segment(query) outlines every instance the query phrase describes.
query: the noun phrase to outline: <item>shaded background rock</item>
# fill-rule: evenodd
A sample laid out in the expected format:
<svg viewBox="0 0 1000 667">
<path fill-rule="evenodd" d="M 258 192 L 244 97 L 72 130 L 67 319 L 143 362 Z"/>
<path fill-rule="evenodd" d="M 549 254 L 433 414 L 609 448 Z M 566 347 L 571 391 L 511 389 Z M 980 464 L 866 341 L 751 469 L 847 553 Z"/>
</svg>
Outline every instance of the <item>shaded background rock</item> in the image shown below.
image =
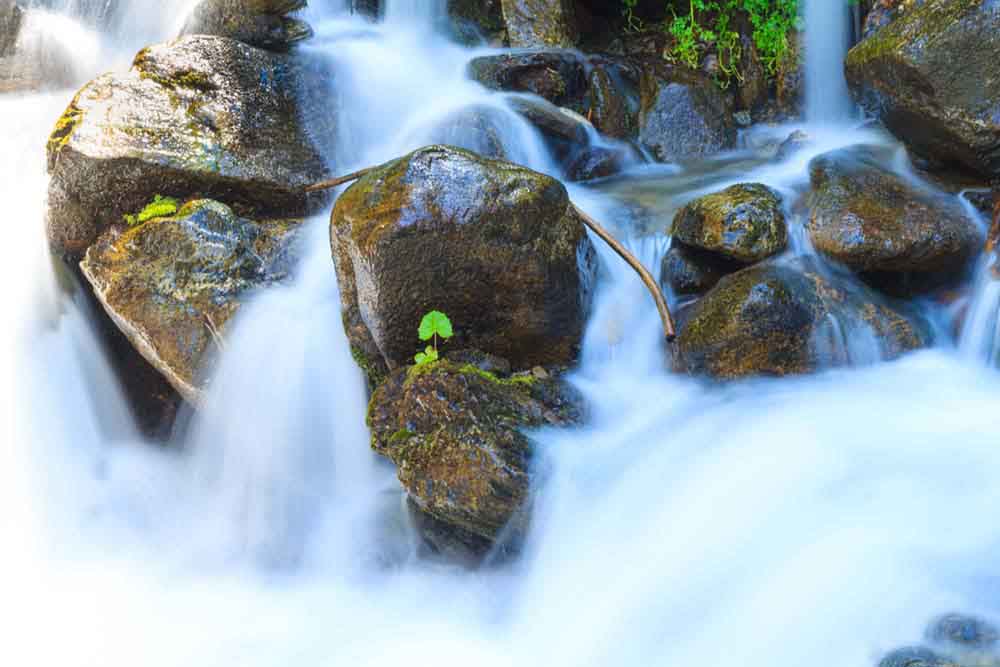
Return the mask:
<svg viewBox="0 0 1000 667">
<path fill-rule="evenodd" d="M 511 47 L 555 47 L 568 48 L 577 45 L 579 35 L 576 20 L 575 4 L 573 0 L 502 0 L 503 14 Z"/>
<path fill-rule="evenodd" d="M 672 74 L 668 77 L 648 70 L 643 76 L 641 86 L 641 109 L 639 119 L 639 140 L 660 161 L 669 162 L 709 156 L 736 147 L 736 133 L 731 106 L 731 100 L 722 94 L 715 83 L 708 78 L 693 74 Z"/>
<path fill-rule="evenodd" d="M 198 403 L 204 386 L 203 368 L 211 348 L 220 344 L 213 336 L 220 335 L 251 291 L 289 277 L 292 265 L 292 242 L 300 221 L 288 220 L 257 222 L 237 217 L 229 207 L 214 201 L 202 200 L 188 203 L 173 217 L 157 218 L 125 230 L 112 228 L 87 253 L 80 267 L 105 310 L 142 356 L 164 376 L 188 402 Z"/>
<path fill-rule="evenodd" d="M 593 250 L 580 219 L 571 211 L 566 190 L 557 180 L 515 165 L 486 159 L 455 147 L 431 146 L 377 168 L 351 186 L 336 203 L 331 228 L 331 240 L 349 341 L 364 365 L 394 368 L 409 363 L 419 346 L 416 334 L 422 316 L 433 308 L 445 312 L 454 324 L 455 335 L 448 346 L 477 348 L 509 359 L 515 368 L 570 363 L 575 356 L 590 296 L 583 292 L 580 270 L 592 271 Z"/>
<path fill-rule="evenodd" d="M 314 35 L 308 24 L 288 15 L 306 6 L 306 0 L 203 0 L 193 10 L 181 31 L 181 35 L 203 34 L 231 38 L 259 48 L 281 51 L 286 51 L 293 45 Z"/>
<path fill-rule="evenodd" d="M 82 88 L 60 119 L 48 143 L 50 181 L 48 221 L 49 243 L 55 253 L 79 257 L 103 229 L 140 209 L 157 194 L 169 194 L 183 199 L 202 196 L 222 200 L 242 214 L 264 216 L 301 216 L 319 210 L 327 200 L 326 195 L 307 195 L 302 188 L 331 175 L 308 128 L 312 118 L 323 116 L 324 131 L 315 134 L 331 138 L 335 114 L 310 92 L 323 97 L 329 88 L 306 63 L 291 56 L 256 49 L 233 40 L 207 36 L 191 36 L 140 51 L 129 73 L 103 75 Z"/>
</svg>

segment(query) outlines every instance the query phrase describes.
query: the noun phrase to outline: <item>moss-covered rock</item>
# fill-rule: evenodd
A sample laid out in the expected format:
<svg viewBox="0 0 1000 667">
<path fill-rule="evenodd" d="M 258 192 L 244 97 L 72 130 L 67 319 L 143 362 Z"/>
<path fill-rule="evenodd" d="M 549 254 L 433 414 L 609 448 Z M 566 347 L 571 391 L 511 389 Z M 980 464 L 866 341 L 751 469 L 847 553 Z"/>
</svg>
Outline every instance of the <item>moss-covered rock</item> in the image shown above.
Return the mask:
<svg viewBox="0 0 1000 667">
<path fill-rule="evenodd" d="M 502 9 L 511 47 L 518 48 L 524 47 L 533 48 L 551 47 L 570 48 L 577 44 L 579 36 L 576 20 L 574 0 L 502 0 Z"/>
<path fill-rule="evenodd" d="M 858 272 L 933 273 L 960 269 L 977 251 L 981 244 L 979 231 L 954 198 L 928 189 L 917 189 L 898 176 L 882 168 L 871 152 L 863 149 L 841 149 L 816 157 L 810 164 L 812 191 L 809 197 L 811 212 L 806 228 L 816 250 Z"/>
<path fill-rule="evenodd" d="M 661 68 L 649 68 L 643 75 L 641 83 L 641 106 L 639 118 L 639 141 L 649 149 L 658 161 L 669 162 L 710 156 L 736 146 L 736 131 L 732 111 L 732 100 L 723 94 L 710 78 L 693 72 L 666 71 Z"/>
<path fill-rule="evenodd" d="M 196 404 L 205 386 L 203 367 L 227 325 L 251 291 L 288 277 L 292 263 L 292 243 L 298 220 L 254 221 L 238 217 L 229 207 L 211 200 L 195 200 L 184 205 L 174 216 L 156 218 L 127 229 L 118 226 L 108 230 L 88 251 L 80 266 L 106 312 L 144 358 L 165 376 L 185 399 Z"/>
<path fill-rule="evenodd" d="M 376 168 L 351 186 L 337 201 L 331 223 L 331 243 L 339 281 L 348 338 L 368 359 L 381 359 L 390 369 L 409 363 L 418 348 L 417 329 L 424 313 L 436 309 L 445 312 L 454 324 L 456 334 L 449 347 L 474 347 L 507 358 L 517 369 L 542 364 L 567 364 L 574 358 L 584 322 L 588 295 L 583 292 L 580 266 L 592 271 L 593 249 L 563 187 L 558 181 L 520 166 L 486 159 L 455 147 L 430 146 Z"/>
<path fill-rule="evenodd" d="M 200 34 L 231 38 L 262 49 L 286 51 L 293 45 L 311 37 L 313 33 L 309 25 L 289 14 L 305 7 L 308 0 L 202 0 L 194 9 L 185 23 L 180 35 Z"/>
<path fill-rule="evenodd" d="M 579 422 L 583 414 L 579 397 L 559 380 L 541 380 L 529 375 L 500 379 L 471 365 L 442 361 L 425 366 L 396 370 L 374 394 L 367 414 L 374 450 L 395 462 L 401 483 L 419 510 L 434 520 L 425 536 L 440 549 L 447 545 L 480 555 L 503 533 L 515 543 L 527 525 L 534 458 L 531 441 L 524 429 L 548 426 L 563 426 Z"/>
<path fill-rule="evenodd" d="M 910 9 L 850 50 L 844 69 L 852 92 L 861 104 L 918 155 L 938 163 L 957 165 L 990 178 L 1000 177 L 1000 60 L 995 56 L 1000 50 L 1000 15 L 994 0 L 928 0 L 920 6 Z"/>
<path fill-rule="evenodd" d="M 782 264 L 769 263 L 756 265 L 725 277 L 686 314 L 677 340 L 675 361 L 679 368 L 690 373 L 728 379 L 757 375 L 784 375 L 808 373 L 826 366 L 843 365 L 851 361 L 846 341 L 863 337 L 878 345 L 880 357 L 890 359 L 927 344 L 927 336 L 922 326 L 865 294 L 853 293 L 833 286 L 804 263 Z"/>
<path fill-rule="evenodd" d="M 701 197 L 682 207 L 675 216 L 671 235 L 685 244 L 745 263 L 757 262 L 784 251 L 787 244 L 787 230 L 780 195 L 763 184 L 751 183 L 735 185 L 718 192 Z"/>
<path fill-rule="evenodd" d="M 257 49 L 227 38 L 191 36 L 140 51 L 129 73 L 102 75 L 80 90 L 56 125 L 47 147 L 50 181 L 48 231 L 51 248 L 60 254 L 78 258 L 106 227 L 141 209 L 157 193 L 169 193 L 183 199 L 202 196 L 226 202 L 243 214 L 265 217 L 301 216 L 320 210 L 328 196 L 305 194 L 303 188 L 330 175 L 312 136 L 334 136 L 330 127 L 315 133 L 307 130 L 314 121 L 325 123 L 335 117 L 325 93 L 329 85 L 300 58 Z"/>
</svg>

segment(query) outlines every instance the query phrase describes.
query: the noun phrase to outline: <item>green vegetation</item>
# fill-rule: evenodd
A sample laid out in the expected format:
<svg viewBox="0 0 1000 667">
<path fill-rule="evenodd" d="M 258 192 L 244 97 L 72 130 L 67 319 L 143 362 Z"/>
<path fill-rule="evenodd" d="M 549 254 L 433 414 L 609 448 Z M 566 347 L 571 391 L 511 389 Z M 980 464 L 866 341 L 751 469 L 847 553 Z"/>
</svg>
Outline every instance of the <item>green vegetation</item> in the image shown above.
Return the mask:
<svg viewBox="0 0 1000 667">
<path fill-rule="evenodd" d="M 446 340 L 454 336 L 452 325 L 449 319 L 444 313 L 434 310 L 424 315 L 420 324 L 418 332 L 420 340 L 425 342 L 433 339 L 433 344 L 427 346 L 423 352 L 418 353 L 415 357 L 416 363 L 419 367 L 439 360 L 438 345 L 438 338 Z"/>
<path fill-rule="evenodd" d="M 135 226 L 156 218 L 171 216 L 178 212 L 179 206 L 176 199 L 159 195 L 155 195 L 152 201 L 148 204 L 138 213 L 134 215 L 127 214 L 123 216 L 126 223 L 130 226 Z"/>
<path fill-rule="evenodd" d="M 705 54 L 713 50 L 719 58 L 719 73 L 717 80 L 720 86 L 728 87 L 733 80 L 743 80 L 740 68 L 742 50 L 738 26 L 749 25 L 756 49 L 769 74 L 775 74 L 789 50 L 788 35 L 798 24 L 798 0 L 686 0 L 686 11 L 679 14 L 671 5 L 672 19 L 667 21 L 663 28 L 675 39 L 667 58 L 694 68 L 699 68 Z M 627 30 L 638 30 L 642 25 L 634 15 L 637 0 L 622 0 Z"/>
</svg>

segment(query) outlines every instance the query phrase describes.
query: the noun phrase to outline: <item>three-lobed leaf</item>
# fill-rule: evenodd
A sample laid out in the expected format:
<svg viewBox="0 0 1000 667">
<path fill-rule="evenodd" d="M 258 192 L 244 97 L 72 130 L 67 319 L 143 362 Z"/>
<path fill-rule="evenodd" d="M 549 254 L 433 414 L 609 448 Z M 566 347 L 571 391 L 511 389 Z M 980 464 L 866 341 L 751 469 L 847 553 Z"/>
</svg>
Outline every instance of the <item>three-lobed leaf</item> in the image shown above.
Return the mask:
<svg viewBox="0 0 1000 667">
<path fill-rule="evenodd" d="M 450 339 L 453 335 L 453 330 L 452 325 L 449 319 L 444 313 L 435 310 L 427 313 L 423 318 L 420 324 L 418 333 L 420 340 L 425 341 L 429 340 L 435 336 L 445 339 Z"/>
</svg>

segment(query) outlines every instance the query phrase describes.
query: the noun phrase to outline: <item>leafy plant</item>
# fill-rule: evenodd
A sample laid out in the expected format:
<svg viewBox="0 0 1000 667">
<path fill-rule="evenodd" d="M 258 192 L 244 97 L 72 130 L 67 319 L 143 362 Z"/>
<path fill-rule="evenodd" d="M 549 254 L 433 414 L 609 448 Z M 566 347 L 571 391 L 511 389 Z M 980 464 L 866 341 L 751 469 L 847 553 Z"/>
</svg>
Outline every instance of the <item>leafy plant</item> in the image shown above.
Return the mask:
<svg viewBox="0 0 1000 667">
<path fill-rule="evenodd" d="M 418 353 L 415 357 L 415 361 L 418 366 L 434 362 L 439 359 L 438 344 L 438 338 L 445 340 L 450 339 L 454 334 L 452 324 L 448 317 L 440 311 L 434 310 L 424 315 L 419 326 L 418 335 L 421 341 L 433 341 L 432 345 L 428 345 L 423 352 Z"/>
<path fill-rule="evenodd" d="M 170 216 L 176 214 L 179 208 L 178 201 L 174 198 L 155 195 L 152 201 L 148 204 L 138 213 L 134 215 L 125 214 L 124 221 L 130 226 L 135 226 L 143 223 L 155 218 Z"/>
</svg>

